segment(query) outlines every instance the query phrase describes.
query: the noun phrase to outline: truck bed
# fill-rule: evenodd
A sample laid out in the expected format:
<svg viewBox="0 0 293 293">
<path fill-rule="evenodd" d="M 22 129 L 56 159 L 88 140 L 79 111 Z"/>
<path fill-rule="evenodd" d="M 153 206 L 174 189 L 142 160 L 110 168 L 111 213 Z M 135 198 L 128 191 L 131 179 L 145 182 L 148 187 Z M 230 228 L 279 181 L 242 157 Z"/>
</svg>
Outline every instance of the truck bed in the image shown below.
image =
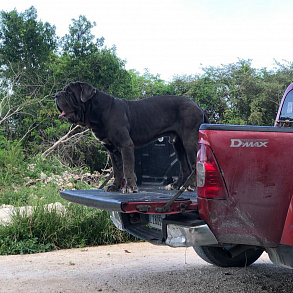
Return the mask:
<svg viewBox="0 0 293 293">
<path fill-rule="evenodd" d="M 179 190 L 166 190 L 165 186 L 145 185 L 139 187 L 139 192 L 137 193 L 125 194 L 121 192 L 105 192 L 101 189 L 81 190 L 65 190 L 60 192 L 61 197 L 69 201 L 91 207 L 103 210 L 120 212 L 125 213 L 131 213 L 135 212 L 147 214 L 172 214 L 197 210 L 197 193 L 195 192 L 185 191 L 176 199 L 167 212 L 163 212 L 158 210 L 166 205 L 176 194 Z"/>
</svg>

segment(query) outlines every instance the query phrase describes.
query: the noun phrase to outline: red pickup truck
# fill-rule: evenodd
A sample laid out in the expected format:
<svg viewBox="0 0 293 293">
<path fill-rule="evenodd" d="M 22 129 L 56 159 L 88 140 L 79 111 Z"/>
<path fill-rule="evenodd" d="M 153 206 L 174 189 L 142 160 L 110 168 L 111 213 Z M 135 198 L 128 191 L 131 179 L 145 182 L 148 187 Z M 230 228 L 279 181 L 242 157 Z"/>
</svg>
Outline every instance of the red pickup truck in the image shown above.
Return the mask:
<svg viewBox="0 0 293 293">
<path fill-rule="evenodd" d="M 293 130 L 290 126 L 293 122 L 293 83 L 287 89 L 282 99 L 276 119 L 275 126 L 247 126 L 203 124 L 199 131 L 199 144 L 197 156 L 197 192 L 181 191 L 167 191 L 160 185 L 154 186 L 147 184 L 140 187 L 140 191 L 134 194 L 108 193 L 99 190 L 68 190 L 60 192 L 62 197 L 73 202 L 109 211 L 111 219 L 118 228 L 124 230 L 141 239 L 160 245 L 168 245 L 173 247 L 192 246 L 199 256 L 209 263 L 222 267 L 247 266 L 256 261 L 265 250 L 268 254 L 272 262 L 278 265 L 293 269 L 293 185 L 290 177 L 293 172 L 293 157 L 291 149 L 291 138 L 293 142 Z"/>
</svg>

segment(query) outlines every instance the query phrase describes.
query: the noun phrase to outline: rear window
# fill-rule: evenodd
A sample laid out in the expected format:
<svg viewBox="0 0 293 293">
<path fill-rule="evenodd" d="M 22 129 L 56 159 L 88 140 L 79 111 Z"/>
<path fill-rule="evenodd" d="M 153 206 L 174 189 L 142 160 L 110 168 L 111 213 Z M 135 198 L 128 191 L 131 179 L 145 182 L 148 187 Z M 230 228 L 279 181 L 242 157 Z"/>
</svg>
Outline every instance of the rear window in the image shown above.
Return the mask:
<svg viewBox="0 0 293 293">
<path fill-rule="evenodd" d="M 287 95 L 284 102 L 281 113 L 280 118 L 280 120 L 293 120 L 293 90 L 291 90 Z"/>
</svg>

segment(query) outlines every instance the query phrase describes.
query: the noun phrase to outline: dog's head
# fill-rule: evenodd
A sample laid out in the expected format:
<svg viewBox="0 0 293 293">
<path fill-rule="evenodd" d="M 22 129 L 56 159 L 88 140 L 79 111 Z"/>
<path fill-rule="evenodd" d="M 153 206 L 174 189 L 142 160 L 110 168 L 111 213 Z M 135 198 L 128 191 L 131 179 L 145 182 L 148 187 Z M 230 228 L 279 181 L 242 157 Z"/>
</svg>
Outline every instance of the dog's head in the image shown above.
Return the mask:
<svg viewBox="0 0 293 293">
<path fill-rule="evenodd" d="M 80 124 L 85 124 L 86 102 L 96 93 L 96 89 L 89 84 L 84 82 L 71 82 L 61 91 L 56 93 L 55 98 L 55 103 L 57 108 L 60 112 L 59 118 L 64 117 L 70 122 Z"/>
</svg>

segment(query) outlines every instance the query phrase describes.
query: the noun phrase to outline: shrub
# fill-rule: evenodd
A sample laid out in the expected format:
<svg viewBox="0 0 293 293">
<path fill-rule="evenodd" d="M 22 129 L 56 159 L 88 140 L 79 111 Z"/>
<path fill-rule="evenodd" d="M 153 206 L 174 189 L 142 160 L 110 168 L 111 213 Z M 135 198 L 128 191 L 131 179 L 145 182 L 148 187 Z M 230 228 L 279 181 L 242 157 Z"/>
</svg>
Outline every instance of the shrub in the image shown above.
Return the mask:
<svg viewBox="0 0 293 293">
<path fill-rule="evenodd" d="M 0 137 L 0 187 L 15 184 L 13 185 L 23 182 L 24 178 L 24 174 L 27 167 L 27 163 L 25 161 L 25 157 L 22 149 L 18 142 L 10 141 L 3 137 Z"/>
<path fill-rule="evenodd" d="M 59 211 L 55 209 L 49 211 L 46 206 L 39 204 L 33 209 L 32 214 L 22 213 L 18 212 L 13 216 L 13 220 L 11 224 L 4 226 L 0 226 L 0 254 L 18 254 L 42 252 L 58 249 L 65 249 L 88 246 L 111 244 L 126 242 L 135 240 L 135 238 L 125 232 L 120 231 L 114 226 L 109 217 L 107 212 L 74 204 L 69 204 L 65 212 Z"/>
</svg>

